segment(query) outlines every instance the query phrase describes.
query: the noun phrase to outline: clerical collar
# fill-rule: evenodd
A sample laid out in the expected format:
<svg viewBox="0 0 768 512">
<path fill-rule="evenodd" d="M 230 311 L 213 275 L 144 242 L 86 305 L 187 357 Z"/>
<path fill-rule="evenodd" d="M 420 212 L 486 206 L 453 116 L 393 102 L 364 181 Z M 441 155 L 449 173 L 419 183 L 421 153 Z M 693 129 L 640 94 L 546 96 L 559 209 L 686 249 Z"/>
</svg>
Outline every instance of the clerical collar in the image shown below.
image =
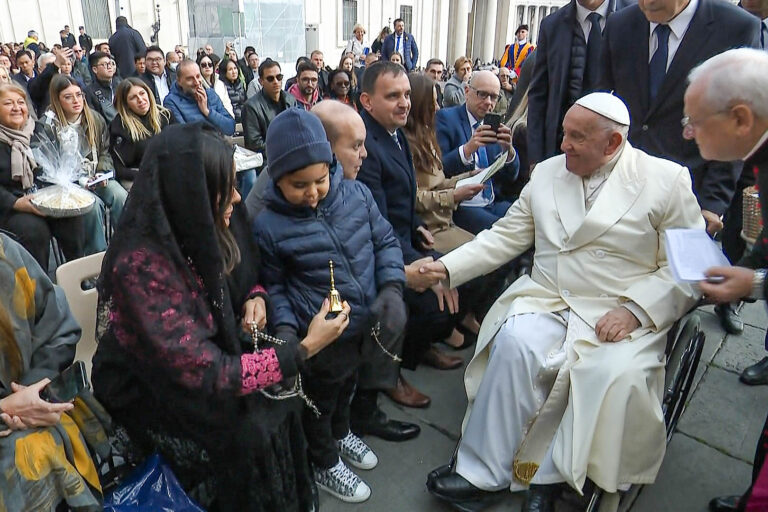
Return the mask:
<svg viewBox="0 0 768 512">
<path fill-rule="evenodd" d="M 667 23 L 671 31 L 678 39 L 682 39 L 690 24 L 697 9 L 699 0 L 690 0 L 687 6 L 679 13 Z M 649 25 L 650 35 L 652 35 L 656 27 L 659 23 L 650 22 Z"/>
<path fill-rule="evenodd" d="M 594 11 L 590 10 L 583 6 L 578 2 L 576 2 L 577 16 L 580 23 L 585 23 L 589 14 L 595 12 L 601 15 L 604 20 L 607 17 L 609 5 L 609 0 L 604 0 L 600 6 L 596 9 Z"/>
<path fill-rule="evenodd" d="M 752 149 L 744 158 L 745 161 L 750 159 L 768 140 L 768 130 L 767 130 L 758 141 L 756 145 Z"/>
</svg>

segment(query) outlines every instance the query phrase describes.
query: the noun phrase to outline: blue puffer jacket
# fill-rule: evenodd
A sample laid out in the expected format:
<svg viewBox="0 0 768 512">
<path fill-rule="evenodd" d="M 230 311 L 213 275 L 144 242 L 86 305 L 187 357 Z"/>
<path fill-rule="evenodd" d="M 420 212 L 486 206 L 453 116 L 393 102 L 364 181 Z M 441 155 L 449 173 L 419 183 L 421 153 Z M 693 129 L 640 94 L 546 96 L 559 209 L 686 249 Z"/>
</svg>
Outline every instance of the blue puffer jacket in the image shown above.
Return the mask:
<svg viewBox="0 0 768 512">
<path fill-rule="evenodd" d="M 301 336 L 305 335 L 310 321 L 319 309 L 330 288 L 329 260 L 333 260 L 336 289 L 351 306 L 350 323 L 340 339 L 329 348 L 341 345 L 343 340 L 356 338 L 370 326 L 369 309 L 381 288 L 388 283 L 404 284 L 405 278 L 402 251 L 391 226 L 380 213 L 368 188 L 361 183 L 344 179 L 340 166 L 334 165 L 331 169 L 331 183 L 328 195 L 314 208 L 290 205 L 275 184 L 270 185 L 265 195 L 266 208 L 255 219 L 254 232 L 261 251 L 262 281 L 269 293 L 272 311 L 269 321 L 273 329 L 282 324 L 293 326 Z"/>
<path fill-rule="evenodd" d="M 225 109 L 220 99 L 213 89 L 206 90 L 209 113 L 207 118 L 201 113 L 197 104 L 196 100 L 188 95 L 179 87 L 178 82 L 176 82 L 171 86 L 169 94 L 165 97 L 163 105 L 172 112 L 177 123 L 192 123 L 200 121 L 206 122 L 217 128 L 225 135 L 232 136 L 235 130 L 235 120 Z"/>
</svg>

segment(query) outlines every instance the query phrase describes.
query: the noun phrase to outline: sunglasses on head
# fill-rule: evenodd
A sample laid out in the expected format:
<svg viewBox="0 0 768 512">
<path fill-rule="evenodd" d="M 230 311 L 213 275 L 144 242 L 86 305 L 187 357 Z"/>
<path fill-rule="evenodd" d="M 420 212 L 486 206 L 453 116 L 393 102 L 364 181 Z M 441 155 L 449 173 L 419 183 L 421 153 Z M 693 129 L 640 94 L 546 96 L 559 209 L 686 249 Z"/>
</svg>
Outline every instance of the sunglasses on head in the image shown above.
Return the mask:
<svg viewBox="0 0 768 512">
<path fill-rule="evenodd" d="M 266 76 L 265 79 L 266 81 L 271 82 L 275 82 L 275 81 L 279 82 L 283 80 L 283 74 L 277 74 L 279 75 L 270 76 Z"/>
</svg>

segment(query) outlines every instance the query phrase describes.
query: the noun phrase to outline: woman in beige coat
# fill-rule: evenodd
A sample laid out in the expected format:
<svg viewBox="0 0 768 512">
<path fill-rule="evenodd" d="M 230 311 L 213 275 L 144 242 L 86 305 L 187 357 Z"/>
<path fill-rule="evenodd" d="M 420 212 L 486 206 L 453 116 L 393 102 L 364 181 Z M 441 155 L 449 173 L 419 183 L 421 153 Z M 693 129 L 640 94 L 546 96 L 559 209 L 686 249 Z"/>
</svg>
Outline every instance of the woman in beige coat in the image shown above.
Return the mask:
<svg viewBox="0 0 768 512">
<path fill-rule="evenodd" d="M 449 179 L 445 177 L 442 166 L 440 152 L 435 133 L 435 115 L 438 107 L 435 82 L 426 76 L 413 74 L 409 76 L 411 88 L 411 109 L 404 131 L 412 152 L 417 184 L 416 210 L 435 239 L 434 249 L 443 253 L 450 251 L 473 239 L 474 235 L 453 224 L 453 212 L 462 200 L 469 199 L 482 190 L 482 184 L 456 187 L 457 182 L 473 175 L 475 171 L 466 172 Z"/>
</svg>

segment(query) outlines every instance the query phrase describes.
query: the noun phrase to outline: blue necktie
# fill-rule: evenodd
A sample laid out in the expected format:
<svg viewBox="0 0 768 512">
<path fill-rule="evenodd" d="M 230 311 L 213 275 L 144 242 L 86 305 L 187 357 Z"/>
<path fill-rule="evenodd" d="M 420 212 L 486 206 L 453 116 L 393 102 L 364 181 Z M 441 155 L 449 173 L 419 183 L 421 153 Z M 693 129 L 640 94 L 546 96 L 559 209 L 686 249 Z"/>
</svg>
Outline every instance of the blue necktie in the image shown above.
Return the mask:
<svg viewBox="0 0 768 512">
<path fill-rule="evenodd" d="M 587 57 L 582 88 L 583 93 L 590 91 L 598 85 L 599 76 L 602 32 L 600 26 L 600 20 L 602 16 L 596 12 L 591 12 L 587 18 L 591 24 L 586 48 L 587 50 Z"/>
<path fill-rule="evenodd" d="M 395 51 L 399 53 L 401 53 L 400 50 L 400 46 L 401 36 L 397 36 L 397 41 Z"/>
<path fill-rule="evenodd" d="M 475 152 L 475 158 L 476 168 L 481 169 L 485 169 L 490 165 L 489 163 L 487 151 L 486 147 L 482 146 Z M 489 179 L 484 185 L 482 193 L 482 197 L 490 201 L 493 201 L 492 179 Z M 474 124 L 475 131 L 482 123 L 479 121 Z"/>
<path fill-rule="evenodd" d="M 660 24 L 653 30 L 656 35 L 658 44 L 656 50 L 651 59 L 649 66 L 649 92 L 650 100 L 653 101 L 657 95 L 665 78 L 667 66 L 668 54 L 668 42 L 670 31 L 669 26 Z"/>
<path fill-rule="evenodd" d="M 399 139 L 397 134 L 396 132 L 391 135 L 391 136 L 393 140 L 397 146 L 400 151 L 402 151 L 402 147 L 399 141 Z"/>
</svg>

